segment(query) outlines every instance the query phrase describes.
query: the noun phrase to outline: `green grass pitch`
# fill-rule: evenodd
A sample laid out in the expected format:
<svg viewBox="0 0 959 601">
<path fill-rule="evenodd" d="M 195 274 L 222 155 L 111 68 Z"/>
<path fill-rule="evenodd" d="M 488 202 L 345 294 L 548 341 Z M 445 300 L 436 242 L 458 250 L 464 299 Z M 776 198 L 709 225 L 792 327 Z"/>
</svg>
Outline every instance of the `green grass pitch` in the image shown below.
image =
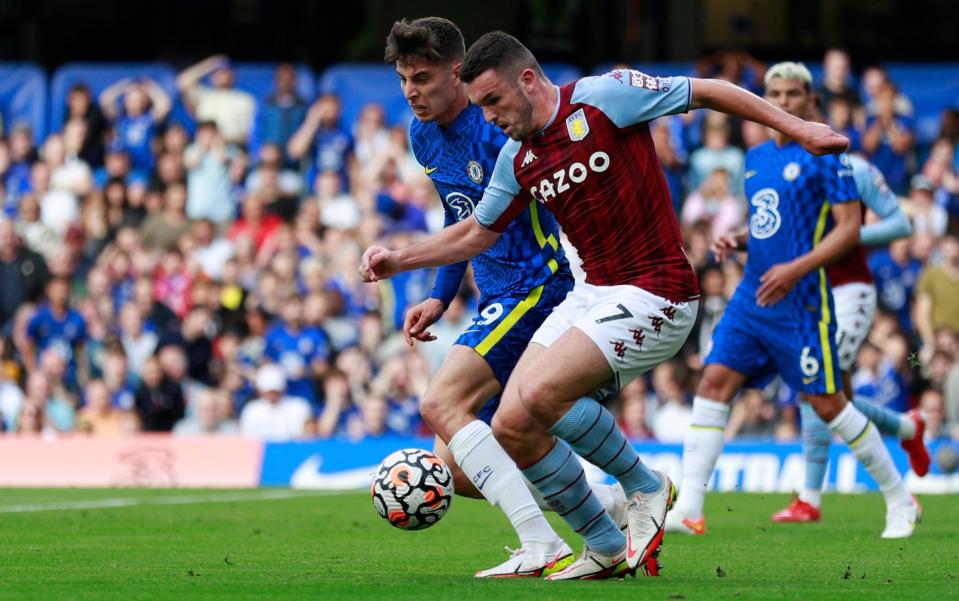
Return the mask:
<svg viewBox="0 0 959 601">
<path fill-rule="evenodd" d="M 471 574 L 506 559 L 501 547 L 516 544 L 505 518 L 484 502 L 456 498 L 448 515 L 433 529 L 411 533 L 395 530 L 377 516 L 364 493 L 324 494 L 276 490 L 242 491 L 180 490 L 120 490 L 0 490 L 0 599 L 34 600 L 53 599 L 390 599 L 535 599 L 668 600 L 869 599 L 959 599 L 959 498 L 951 496 L 924 497 L 925 518 L 915 537 L 901 542 L 880 540 L 884 507 L 879 495 L 825 495 L 823 523 L 810 525 L 772 525 L 767 517 L 789 500 L 785 495 L 718 494 L 707 497 L 707 537 L 668 536 L 662 553 L 663 575 L 659 578 L 630 578 L 623 581 L 556 583 L 534 580 L 478 581 Z M 550 519 L 575 548 L 581 544 L 553 515 Z"/>
</svg>

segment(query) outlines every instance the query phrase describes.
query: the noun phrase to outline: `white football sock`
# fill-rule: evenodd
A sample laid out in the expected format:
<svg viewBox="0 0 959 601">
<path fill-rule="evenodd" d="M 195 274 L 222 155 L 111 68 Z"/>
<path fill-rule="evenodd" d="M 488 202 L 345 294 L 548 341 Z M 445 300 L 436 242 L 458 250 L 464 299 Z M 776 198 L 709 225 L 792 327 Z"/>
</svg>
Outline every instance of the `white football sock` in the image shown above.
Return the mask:
<svg viewBox="0 0 959 601">
<path fill-rule="evenodd" d="M 697 396 L 694 398 L 691 422 L 684 441 L 682 464 L 682 480 L 677 501 L 677 507 L 684 518 L 695 520 L 702 518 L 705 495 L 717 460 L 721 453 L 724 441 L 724 433 L 730 410 L 729 405 Z"/>
<path fill-rule="evenodd" d="M 500 508 L 507 517 L 520 539 L 521 545 L 528 550 L 551 545 L 559 538 L 546 520 L 526 485 L 526 481 L 513 461 L 495 439 L 489 426 L 482 421 L 476 420 L 461 428 L 450 440 L 448 447 L 457 463 L 467 476 L 490 503 Z"/>
<path fill-rule="evenodd" d="M 847 403 L 843 410 L 828 424 L 830 429 L 843 439 L 880 487 L 888 507 L 912 503 L 911 495 L 907 491 L 886 447 L 879 433 L 873 425 L 852 403 Z"/>
<path fill-rule="evenodd" d="M 804 488 L 800 493 L 799 496 L 800 501 L 807 503 L 817 508 L 820 508 L 821 502 L 822 491 Z"/>
</svg>

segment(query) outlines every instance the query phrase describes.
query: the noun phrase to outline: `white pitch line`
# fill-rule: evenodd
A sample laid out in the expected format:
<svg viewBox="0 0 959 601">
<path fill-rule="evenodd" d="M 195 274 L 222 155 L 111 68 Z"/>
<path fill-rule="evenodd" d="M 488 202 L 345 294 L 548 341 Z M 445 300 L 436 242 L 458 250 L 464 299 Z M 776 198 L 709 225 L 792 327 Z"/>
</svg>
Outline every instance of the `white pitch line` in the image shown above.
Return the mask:
<svg viewBox="0 0 959 601">
<path fill-rule="evenodd" d="M 345 491 L 317 491 L 307 492 L 282 489 L 262 491 L 255 493 L 225 493 L 205 495 L 164 496 L 149 498 L 123 497 L 96 499 L 85 501 L 26 504 L 0 506 L 0 513 L 15 513 L 70 510 L 111 508 L 150 505 L 174 505 L 273 500 L 341 494 Z"/>
</svg>

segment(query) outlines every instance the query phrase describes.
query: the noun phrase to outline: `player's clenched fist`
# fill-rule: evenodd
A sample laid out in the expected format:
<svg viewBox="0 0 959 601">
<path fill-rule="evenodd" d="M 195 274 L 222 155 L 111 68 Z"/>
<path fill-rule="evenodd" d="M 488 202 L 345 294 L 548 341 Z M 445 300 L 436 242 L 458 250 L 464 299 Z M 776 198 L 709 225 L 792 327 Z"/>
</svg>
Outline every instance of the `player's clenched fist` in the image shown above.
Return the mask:
<svg viewBox="0 0 959 601">
<path fill-rule="evenodd" d="M 806 151 L 818 156 L 845 152 L 849 146 L 849 140 L 824 124 L 811 122 L 806 122 L 796 140 Z"/>
<path fill-rule="evenodd" d="M 366 282 L 373 282 L 391 277 L 397 273 L 399 269 L 399 262 L 396 253 L 385 248 L 377 246 L 372 246 L 367 249 L 362 256 L 359 271 L 361 278 Z"/>
</svg>

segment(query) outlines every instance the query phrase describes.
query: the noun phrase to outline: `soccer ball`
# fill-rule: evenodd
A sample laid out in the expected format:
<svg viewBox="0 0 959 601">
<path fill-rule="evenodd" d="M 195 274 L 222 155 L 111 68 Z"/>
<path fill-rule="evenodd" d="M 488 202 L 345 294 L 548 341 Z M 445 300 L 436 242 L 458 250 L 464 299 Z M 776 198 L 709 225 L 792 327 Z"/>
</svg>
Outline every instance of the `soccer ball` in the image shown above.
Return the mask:
<svg viewBox="0 0 959 601">
<path fill-rule="evenodd" d="M 371 495 L 376 511 L 393 526 L 405 530 L 420 530 L 430 527 L 440 520 L 449 509 L 454 491 L 452 473 L 443 461 L 432 453 L 421 449 L 402 449 L 391 454 L 384 459 L 374 476 L 371 486 Z"/>
</svg>

